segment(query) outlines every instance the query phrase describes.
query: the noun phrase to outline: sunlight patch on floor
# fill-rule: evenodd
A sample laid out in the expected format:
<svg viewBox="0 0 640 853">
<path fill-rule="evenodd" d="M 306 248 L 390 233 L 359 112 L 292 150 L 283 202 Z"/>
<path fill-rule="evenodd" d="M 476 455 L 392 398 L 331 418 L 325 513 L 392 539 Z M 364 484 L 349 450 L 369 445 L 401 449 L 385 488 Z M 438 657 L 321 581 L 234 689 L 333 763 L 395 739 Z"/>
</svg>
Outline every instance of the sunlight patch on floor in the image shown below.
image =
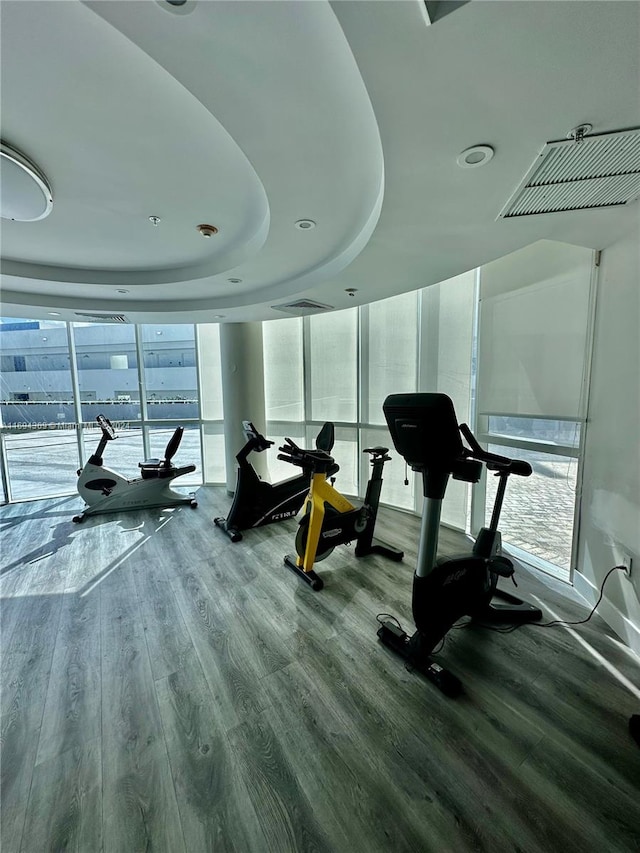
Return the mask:
<svg viewBox="0 0 640 853">
<path fill-rule="evenodd" d="M 614 666 L 595 649 L 575 630 L 568 625 L 562 625 L 563 628 L 603 667 L 626 689 L 640 701 L 640 689 L 628 679 Z M 551 609 L 548 604 L 536 596 L 531 596 L 538 604 L 551 614 L 554 620 L 563 621 L 561 616 Z"/>
</svg>

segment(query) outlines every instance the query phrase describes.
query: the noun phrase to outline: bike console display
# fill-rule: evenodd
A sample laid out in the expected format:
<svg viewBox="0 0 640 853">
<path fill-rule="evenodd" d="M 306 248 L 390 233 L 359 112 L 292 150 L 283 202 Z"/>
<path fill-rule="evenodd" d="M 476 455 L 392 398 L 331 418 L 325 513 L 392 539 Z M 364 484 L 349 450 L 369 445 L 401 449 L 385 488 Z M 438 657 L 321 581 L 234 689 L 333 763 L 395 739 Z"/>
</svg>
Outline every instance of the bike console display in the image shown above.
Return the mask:
<svg viewBox="0 0 640 853">
<path fill-rule="evenodd" d="M 423 474 L 425 496 L 440 499 L 444 496 L 448 476 L 468 482 L 477 482 L 481 474 L 482 464 L 468 458 L 469 453 L 463 445 L 453 403 L 447 395 L 440 393 L 415 393 L 411 394 L 396 394 L 388 396 L 384 402 L 383 409 L 396 451 L 402 455 L 411 468 Z"/>
</svg>

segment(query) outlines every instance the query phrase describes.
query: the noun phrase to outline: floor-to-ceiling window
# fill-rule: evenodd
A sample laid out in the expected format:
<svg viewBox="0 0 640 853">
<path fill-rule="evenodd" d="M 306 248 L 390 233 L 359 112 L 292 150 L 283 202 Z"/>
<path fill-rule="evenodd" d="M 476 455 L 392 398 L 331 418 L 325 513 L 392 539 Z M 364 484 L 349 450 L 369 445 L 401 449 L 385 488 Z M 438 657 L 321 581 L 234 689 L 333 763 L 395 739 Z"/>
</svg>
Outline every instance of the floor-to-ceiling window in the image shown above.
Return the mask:
<svg viewBox="0 0 640 853">
<path fill-rule="evenodd" d="M 205 483 L 225 483 L 226 475 L 223 413 L 220 342 L 220 329 L 218 324 L 201 324 L 197 326 L 196 341 L 196 353 L 200 407 L 202 443 L 202 474 Z"/>
<path fill-rule="evenodd" d="M 473 425 L 474 356 L 473 347 L 477 302 L 476 271 L 471 271 L 421 290 L 421 310 L 419 391 L 446 393 L 453 401 L 458 422 Z M 464 531 L 469 527 L 471 490 L 468 484 L 450 478 L 442 508 L 442 522 L 456 529 Z M 418 500 L 423 501 L 421 484 Z"/>
<path fill-rule="evenodd" d="M 196 472 L 180 476 L 179 485 L 190 486 L 202 482 L 201 455 L 200 403 L 199 399 L 195 333 L 195 327 L 190 324 L 163 325 L 150 324 L 138 326 L 141 356 L 141 382 L 143 411 L 145 426 L 145 454 L 153 458 L 164 458 L 166 450 L 177 426 L 183 429 L 180 445 L 175 453 L 175 464 L 196 464 Z"/>
<path fill-rule="evenodd" d="M 276 455 L 285 436 L 310 447 L 325 420 L 336 425 L 335 458 L 340 467 L 337 488 L 350 495 L 363 495 L 370 470 L 365 447 L 388 445 L 392 460 L 385 468 L 381 502 L 416 512 L 421 510 L 422 486 L 394 451 L 381 408 L 388 393 L 440 390 L 453 399 L 459 422 L 467 422 L 490 450 L 531 461 L 533 477 L 510 483 L 501 521 L 504 542 L 563 578 L 569 575 L 587 394 L 589 337 L 593 313 L 591 252 L 546 241 L 482 268 L 418 291 L 342 311 L 264 322 L 263 328 L 267 437 L 275 443 L 268 455 L 271 480 L 275 481 L 298 473 Z M 95 417 L 102 412 L 113 421 L 119 435 L 104 464 L 134 476 L 141 458 L 161 455 L 177 424 L 186 427 L 178 461 L 195 462 L 198 470 L 183 485 L 226 481 L 219 325 L 159 325 L 73 324 L 12 321 L 0 328 L 2 355 L 2 474 L 6 497 L 13 500 L 75 491 L 75 470 L 96 447 Z M 489 476 L 475 488 L 471 514 L 469 485 L 451 480 L 443 509 L 444 523 L 475 532 L 488 519 L 496 482 Z"/>
<path fill-rule="evenodd" d="M 263 354 L 265 369 L 264 381 L 265 397 L 265 415 L 269 440 L 274 442 L 267 452 L 267 467 L 271 482 L 277 482 L 298 475 L 299 471 L 286 462 L 278 459 L 278 448 L 287 436 L 302 447 L 307 445 L 307 427 L 305 414 L 303 336 L 303 318 L 288 318 L 263 324 Z M 308 446 L 314 446 L 312 441 Z"/>
<path fill-rule="evenodd" d="M 0 323 L 2 452 L 3 484 L 6 500 L 24 500 L 66 493 L 75 483 L 78 455 L 73 388 L 68 336 L 66 324 L 61 322 L 15 321 Z"/>
<path fill-rule="evenodd" d="M 362 409 L 361 440 L 361 451 L 373 446 L 389 447 L 391 461 L 386 463 L 383 473 L 384 484 L 381 499 L 384 503 L 413 510 L 415 506 L 415 478 L 406 474 L 404 461 L 394 450 L 383 412 L 383 402 L 389 394 L 416 392 L 418 385 L 418 349 L 419 293 L 414 291 L 374 303 L 361 309 L 361 349 L 362 367 L 360 374 Z M 369 455 L 361 453 L 360 484 L 367 483 L 370 471 Z M 365 490 L 361 484 L 360 493 Z"/>
<path fill-rule="evenodd" d="M 335 423 L 335 441 L 333 454 L 340 467 L 337 477 L 337 484 L 340 490 L 347 494 L 358 494 L 359 482 L 359 457 L 358 434 L 359 408 L 358 394 L 359 378 L 359 334 L 358 325 L 359 313 L 357 307 L 336 312 L 314 315 L 306 319 L 305 370 L 309 419 L 317 426 L 326 421 Z"/>
<path fill-rule="evenodd" d="M 199 398 L 193 325 L 136 326 L 104 323 L 73 323 L 26 320 L 0 323 L 0 346 L 2 350 L 2 396 L 0 407 L 2 418 L 2 478 L 6 501 L 74 493 L 77 470 L 96 449 L 102 433 L 96 419 L 100 414 L 110 420 L 118 437 L 104 451 L 104 465 L 131 479 L 139 475 L 138 463 L 151 456 L 162 458 L 176 426 L 184 426 L 184 433 L 174 461 L 197 465 L 197 471 L 182 478 L 177 486 L 191 486 L 202 481 Z"/>
<path fill-rule="evenodd" d="M 335 421 L 337 439 L 333 454 L 341 468 L 337 486 L 346 493 L 363 496 L 369 471 L 364 448 L 373 445 L 389 446 L 392 462 L 386 466 L 381 502 L 419 512 L 422 504 L 422 485 L 395 454 L 383 417 L 382 403 L 389 393 L 421 391 L 446 393 L 453 400 L 459 422 L 469 423 L 483 445 L 495 453 L 531 461 L 534 474 L 525 480 L 511 477 L 500 523 L 504 544 L 517 554 L 564 579 L 569 577 L 579 475 L 578 470 L 586 397 L 591 301 L 591 253 L 577 248 L 542 244 L 486 268 L 472 271 L 424 289 L 354 309 L 264 324 L 265 383 L 268 421 L 276 427 L 277 440 L 287 433 L 300 437 L 304 419 L 308 447 L 323 420 Z M 458 529 L 476 532 L 489 518 L 497 483 L 486 475 L 476 487 L 451 479 L 443 507 L 442 522 Z"/>
<path fill-rule="evenodd" d="M 478 334 L 478 431 L 480 439 L 496 453 L 527 460 L 533 468 L 533 475 L 526 479 L 511 477 L 500 525 L 507 545 L 520 550 L 541 567 L 567 580 L 570 576 L 583 427 L 586 415 L 595 269 L 592 250 L 550 241 L 542 241 L 482 267 L 480 277 L 480 316 Z M 477 523 L 488 520 L 496 484 L 490 476 L 486 481 L 486 491 L 479 490 Z"/>
<path fill-rule="evenodd" d="M 104 454 L 104 465 L 129 478 L 136 476 L 137 465 L 145 456 L 142 426 L 142 409 L 135 332 L 135 326 L 127 324 L 101 323 L 72 323 L 71 328 L 79 395 L 79 411 L 78 420 L 82 442 L 83 462 L 94 452 L 101 435 L 95 419 L 101 414 L 113 424 L 118 437 L 117 441 L 109 442 Z"/>
</svg>

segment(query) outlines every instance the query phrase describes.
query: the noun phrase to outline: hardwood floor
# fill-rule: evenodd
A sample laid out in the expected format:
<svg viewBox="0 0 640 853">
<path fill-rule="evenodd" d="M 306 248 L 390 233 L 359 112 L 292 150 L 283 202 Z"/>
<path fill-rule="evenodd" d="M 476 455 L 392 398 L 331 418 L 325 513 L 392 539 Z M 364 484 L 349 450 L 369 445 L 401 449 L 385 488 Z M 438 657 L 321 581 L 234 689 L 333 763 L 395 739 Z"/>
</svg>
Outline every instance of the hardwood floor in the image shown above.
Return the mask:
<svg viewBox="0 0 640 853">
<path fill-rule="evenodd" d="M 467 851 L 592 851 L 617 853 L 640 850 L 640 752 L 628 733 L 628 718 L 640 710 L 640 663 L 598 617 L 574 629 L 525 627 L 506 635 L 472 625 L 450 631 L 439 659 L 462 679 L 466 692 L 456 700 L 448 699 L 376 641 L 376 613 L 390 612 L 411 628 L 411 578 L 416 556 L 419 519 L 382 509 L 376 535 L 406 550 L 403 564 L 375 556 L 359 560 L 343 546 L 316 567 L 326 586 L 316 594 L 283 566 L 282 557 L 293 549 L 294 520 L 249 532 L 235 545 L 211 522 L 231 504 L 223 489 L 201 489 L 198 507 L 90 518 L 79 526 L 70 521 L 82 503 L 76 498 L 2 506 L 1 717 L 2 744 L 1 837 L 3 853 L 164 851 L 168 853 L 328 851 L 332 853 L 463 853 Z M 588 613 L 571 590 L 550 579 L 545 582 L 520 571 L 520 593 L 541 599 L 546 618 L 581 619 Z M 443 530 L 441 551 L 460 551 L 460 537 Z"/>
</svg>

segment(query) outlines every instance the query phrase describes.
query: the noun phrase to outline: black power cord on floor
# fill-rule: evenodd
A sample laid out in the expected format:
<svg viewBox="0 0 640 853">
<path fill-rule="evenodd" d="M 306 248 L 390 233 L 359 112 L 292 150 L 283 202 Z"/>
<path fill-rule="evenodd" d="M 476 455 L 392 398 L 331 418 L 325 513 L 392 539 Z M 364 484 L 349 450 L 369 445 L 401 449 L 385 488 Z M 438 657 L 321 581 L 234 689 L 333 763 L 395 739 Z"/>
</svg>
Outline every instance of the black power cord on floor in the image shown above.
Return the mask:
<svg viewBox="0 0 640 853">
<path fill-rule="evenodd" d="M 585 619 L 571 622 L 564 620 L 555 620 L 546 623 L 532 622 L 521 623 L 512 625 L 506 628 L 499 628 L 480 621 L 483 626 L 498 633 L 510 633 L 525 625 L 533 627 L 546 628 L 557 626 L 569 626 L 585 624 L 591 619 L 595 612 L 603 597 L 604 589 L 607 580 L 612 573 L 617 570 L 626 571 L 626 566 L 618 565 L 610 569 L 605 576 L 602 582 L 598 599 L 589 614 Z M 459 627 L 464 627 L 471 622 Z"/>
<path fill-rule="evenodd" d="M 555 626 L 571 626 L 585 624 L 592 618 L 603 597 L 604 589 L 608 577 L 616 570 L 626 571 L 626 566 L 618 565 L 610 569 L 603 580 L 598 599 L 589 614 L 585 619 L 576 621 L 556 620 L 547 623 L 531 622 L 518 623 L 504 628 L 497 627 L 481 620 L 471 618 L 461 624 L 456 624 L 451 627 L 456 629 L 468 627 L 473 624 L 480 624 L 484 627 L 497 633 L 510 633 L 526 625 L 532 627 L 547 628 Z M 381 623 L 381 617 L 386 617 L 394 621 L 401 630 L 403 630 L 399 621 L 395 616 L 385 613 L 381 613 L 376 616 L 377 621 Z M 442 641 L 439 652 L 444 644 L 445 636 Z"/>
<path fill-rule="evenodd" d="M 532 622 L 515 624 L 506 628 L 500 628 L 481 622 L 484 628 L 500 633 L 511 633 L 526 624 L 533 627 L 547 628 L 557 626 L 571 626 L 585 624 L 592 618 L 603 597 L 606 581 L 614 571 L 627 571 L 626 566 L 618 565 L 611 568 L 603 579 L 598 599 L 589 614 L 585 619 L 575 621 L 555 620 L 545 623 Z M 629 720 L 629 731 L 636 744 L 640 747 L 640 714 L 633 714 Z M 381 623 L 381 617 L 387 617 L 396 623 L 402 631 L 402 627 L 398 619 L 390 614 L 381 613 L 376 616 L 377 620 Z M 472 618 L 466 622 L 452 626 L 454 628 L 463 628 L 473 623 Z M 433 654 L 440 652 L 444 646 L 446 638 L 446 633 L 438 648 L 433 650 Z"/>
<path fill-rule="evenodd" d="M 611 568 L 603 579 L 598 599 L 589 614 L 585 619 L 575 621 L 555 620 L 546 623 L 530 622 L 514 624 L 506 628 L 500 628 L 487 623 L 479 622 L 483 627 L 498 633 L 510 633 L 526 625 L 533 627 L 546 628 L 557 626 L 571 626 L 585 624 L 592 618 L 603 597 L 606 581 L 614 571 L 628 571 L 624 565 L 618 565 Z M 640 714 L 633 714 L 629 721 L 629 731 L 636 742 L 640 747 Z M 403 631 L 401 624 L 395 616 L 385 613 L 381 613 L 376 616 L 377 621 L 382 624 L 382 616 L 391 619 Z M 454 624 L 452 628 L 463 628 L 479 621 L 470 619 L 462 624 Z M 436 654 L 443 650 L 447 634 L 444 635 L 438 648 L 433 650 L 432 654 Z"/>
</svg>

